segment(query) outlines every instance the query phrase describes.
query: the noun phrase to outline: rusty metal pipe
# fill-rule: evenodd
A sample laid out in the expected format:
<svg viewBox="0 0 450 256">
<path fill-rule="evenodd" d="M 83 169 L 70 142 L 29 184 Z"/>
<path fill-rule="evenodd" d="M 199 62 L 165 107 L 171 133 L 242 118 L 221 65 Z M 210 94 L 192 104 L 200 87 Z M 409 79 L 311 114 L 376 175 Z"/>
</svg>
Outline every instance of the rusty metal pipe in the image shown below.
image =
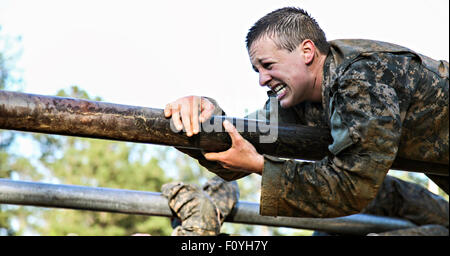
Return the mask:
<svg viewBox="0 0 450 256">
<path fill-rule="evenodd" d="M 174 132 L 171 128 L 171 120 L 164 117 L 163 110 L 150 108 L 62 97 L 38 95 L 0 90 L 0 129 L 5 129 L 63 135 L 155 144 L 189 148 L 203 149 L 205 151 L 216 152 L 223 151 L 229 148 L 231 144 L 230 138 L 226 132 L 202 132 L 192 137 L 188 137 L 182 132 Z M 210 121 L 201 126 L 210 131 L 217 124 L 221 127 L 222 120 L 226 118 L 236 125 L 242 124 L 241 135 L 256 147 L 259 153 L 281 157 L 308 160 L 321 160 L 328 151 L 328 146 L 332 141 L 330 132 L 326 129 L 297 125 L 282 125 L 274 126 L 262 121 L 229 117 L 214 116 Z M 444 176 L 448 176 L 448 164 L 431 163 L 399 158 L 397 158 L 392 167 L 394 169 L 424 173 Z M 277 139 L 271 143 L 260 143 L 260 138 L 272 129 L 277 129 Z"/>
</svg>

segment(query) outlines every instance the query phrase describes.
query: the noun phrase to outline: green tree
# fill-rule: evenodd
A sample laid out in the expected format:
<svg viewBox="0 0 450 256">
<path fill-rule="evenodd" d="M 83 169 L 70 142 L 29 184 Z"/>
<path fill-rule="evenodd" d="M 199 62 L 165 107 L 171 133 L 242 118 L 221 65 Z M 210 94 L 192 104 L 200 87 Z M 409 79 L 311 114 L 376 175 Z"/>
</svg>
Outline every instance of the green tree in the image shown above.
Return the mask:
<svg viewBox="0 0 450 256">
<path fill-rule="evenodd" d="M 16 152 L 11 152 L 10 149 L 13 146 L 17 133 L 9 131 L 0 130 L 0 178 L 10 178 L 37 179 L 41 177 L 29 160 Z M 0 25 L 0 90 L 6 89 L 17 88 L 22 83 L 21 74 L 15 65 L 20 56 L 21 41 L 20 37 L 13 37 L 3 34 Z M 24 229 L 13 227 L 13 221 L 20 223 L 25 223 L 32 212 L 32 207 L 23 207 L 7 205 L 0 205 L 0 235 L 13 235 L 22 233 Z"/>
<path fill-rule="evenodd" d="M 35 138 L 40 142 L 42 155 L 40 159 L 52 177 L 57 179 L 59 183 L 66 184 L 148 191 L 160 191 L 162 185 L 168 181 L 158 159 L 154 157 L 148 158 L 147 154 L 149 145 L 94 139 L 44 135 L 36 135 Z M 153 235 L 169 235 L 171 231 L 170 223 L 168 218 L 100 212 L 71 210 L 47 209 L 40 212 L 38 216 L 44 220 L 44 224 L 35 225 L 36 231 L 43 235 L 67 235 L 71 234 L 84 235 L 129 235 L 135 233 L 149 233 Z M 57 95 L 84 98 L 89 98 L 87 93 L 74 86 L 69 92 L 61 91 Z"/>
</svg>

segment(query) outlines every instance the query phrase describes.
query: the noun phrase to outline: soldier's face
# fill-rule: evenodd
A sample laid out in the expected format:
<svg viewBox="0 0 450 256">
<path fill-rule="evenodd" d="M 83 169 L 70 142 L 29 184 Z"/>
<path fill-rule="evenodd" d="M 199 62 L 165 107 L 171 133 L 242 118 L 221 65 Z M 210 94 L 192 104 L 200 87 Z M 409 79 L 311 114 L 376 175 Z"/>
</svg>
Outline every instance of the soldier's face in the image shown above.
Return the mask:
<svg viewBox="0 0 450 256">
<path fill-rule="evenodd" d="M 279 48 L 271 38 L 267 37 L 263 37 L 252 43 L 249 52 L 251 62 L 255 71 L 259 73 L 259 82 L 261 86 L 266 86 L 275 92 L 282 108 L 286 108 L 291 107 L 307 99 L 311 94 L 311 86 L 313 79 L 304 60 L 304 55 L 300 47 L 291 52 L 287 50 Z"/>
</svg>

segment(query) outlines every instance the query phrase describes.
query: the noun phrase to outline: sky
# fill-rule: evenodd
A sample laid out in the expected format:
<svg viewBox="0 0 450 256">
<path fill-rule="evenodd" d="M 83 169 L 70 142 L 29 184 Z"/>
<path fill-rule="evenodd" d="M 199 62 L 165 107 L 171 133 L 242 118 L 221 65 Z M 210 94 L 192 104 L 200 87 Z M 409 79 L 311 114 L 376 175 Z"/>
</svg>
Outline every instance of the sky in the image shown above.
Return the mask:
<svg viewBox="0 0 450 256">
<path fill-rule="evenodd" d="M 399 44 L 436 59 L 449 59 L 449 0 L 418 1 L 385 0 L 369 1 L 311 1 L 307 0 L 289 1 L 262 0 L 228 1 L 132 1 L 42 0 L 38 1 L 24 0 L 0 0 L 0 24 L 4 35 L 21 36 L 20 46 L 22 53 L 16 65 L 21 71 L 24 92 L 47 95 L 53 95 L 60 89 L 76 85 L 88 91 L 89 95 L 98 96 L 107 102 L 163 109 L 166 103 L 188 95 L 200 95 L 214 98 L 229 116 L 243 116 L 246 110 L 251 112 L 263 106 L 267 89 L 259 87 L 257 74 L 252 70 L 245 46 L 245 37 L 248 30 L 260 17 L 278 8 L 292 6 L 304 8 L 316 19 L 330 40 L 344 38 L 360 38 L 380 40 Z"/>
</svg>

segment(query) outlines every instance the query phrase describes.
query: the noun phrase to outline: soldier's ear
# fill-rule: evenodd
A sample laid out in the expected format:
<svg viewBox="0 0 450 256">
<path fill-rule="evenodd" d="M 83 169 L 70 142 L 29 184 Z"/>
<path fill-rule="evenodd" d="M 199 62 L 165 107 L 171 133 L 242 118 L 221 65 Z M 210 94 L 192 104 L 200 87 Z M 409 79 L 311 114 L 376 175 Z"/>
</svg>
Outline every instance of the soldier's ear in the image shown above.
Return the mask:
<svg viewBox="0 0 450 256">
<path fill-rule="evenodd" d="M 314 42 L 309 39 L 307 39 L 303 41 L 300 46 L 304 57 L 305 64 L 308 65 L 312 63 L 313 62 L 316 51 L 316 48 Z"/>
</svg>

